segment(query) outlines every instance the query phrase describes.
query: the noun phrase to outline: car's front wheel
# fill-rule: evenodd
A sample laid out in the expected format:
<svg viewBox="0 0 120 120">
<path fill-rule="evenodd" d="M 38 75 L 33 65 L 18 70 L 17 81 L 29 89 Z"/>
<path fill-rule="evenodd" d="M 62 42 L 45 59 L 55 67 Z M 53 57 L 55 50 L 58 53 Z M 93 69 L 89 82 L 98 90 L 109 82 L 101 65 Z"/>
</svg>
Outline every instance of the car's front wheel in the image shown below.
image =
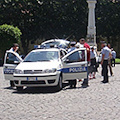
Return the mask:
<svg viewBox="0 0 120 120">
<path fill-rule="evenodd" d="M 63 87 L 62 78 L 62 77 L 61 75 L 59 78 L 59 80 L 58 85 L 56 87 L 59 92 Z"/>
</svg>

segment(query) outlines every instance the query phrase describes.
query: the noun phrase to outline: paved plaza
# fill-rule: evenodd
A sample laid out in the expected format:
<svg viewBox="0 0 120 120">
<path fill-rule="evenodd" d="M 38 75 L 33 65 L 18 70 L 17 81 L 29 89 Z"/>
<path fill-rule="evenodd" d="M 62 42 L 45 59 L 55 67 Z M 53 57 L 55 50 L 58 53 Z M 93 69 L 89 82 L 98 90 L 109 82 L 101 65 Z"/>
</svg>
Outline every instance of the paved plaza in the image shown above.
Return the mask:
<svg viewBox="0 0 120 120">
<path fill-rule="evenodd" d="M 78 83 L 76 89 L 69 89 L 69 86 L 64 87 L 60 92 L 56 92 L 51 88 L 28 88 L 24 90 L 21 92 L 17 92 L 15 88 L 11 89 L 9 86 L 9 81 L 4 80 L 2 67 L 0 67 L 0 120 L 120 120 L 120 69 L 120 65 L 116 65 L 116 67 L 113 67 L 114 76 L 108 78 L 110 82 L 105 84 L 101 83 L 102 79 L 100 70 L 101 72 L 101 67 L 98 68 L 98 72 L 96 76 L 98 78 L 89 81 L 89 87 L 85 88 L 81 88 L 81 82 Z"/>
</svg>

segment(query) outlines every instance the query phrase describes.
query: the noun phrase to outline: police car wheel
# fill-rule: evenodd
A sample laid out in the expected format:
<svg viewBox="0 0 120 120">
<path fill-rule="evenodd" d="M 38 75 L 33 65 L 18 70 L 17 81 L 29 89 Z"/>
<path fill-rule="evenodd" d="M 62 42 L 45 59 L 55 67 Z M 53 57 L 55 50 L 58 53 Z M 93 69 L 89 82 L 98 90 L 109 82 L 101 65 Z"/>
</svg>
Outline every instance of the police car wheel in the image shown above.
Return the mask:
<svg viewBox="0 0 120 120">
<path fill-rule="evenodd" d="M 10 87 L 15 87 L 14 81 L 10 81 Z"/>
<path fill-rule="evenodd" d="M 61 77 L 60 75 L 59 80 L 57 87 L 56 87 L 58 91 L 62 89 L 63 85 L 62 84 L 62 75 Z"/>
<path fill-rule="evenodd" d="M 22 91 L 23 89 L 23 87 L 17 87 L 17 91 Z"/>
</svg>

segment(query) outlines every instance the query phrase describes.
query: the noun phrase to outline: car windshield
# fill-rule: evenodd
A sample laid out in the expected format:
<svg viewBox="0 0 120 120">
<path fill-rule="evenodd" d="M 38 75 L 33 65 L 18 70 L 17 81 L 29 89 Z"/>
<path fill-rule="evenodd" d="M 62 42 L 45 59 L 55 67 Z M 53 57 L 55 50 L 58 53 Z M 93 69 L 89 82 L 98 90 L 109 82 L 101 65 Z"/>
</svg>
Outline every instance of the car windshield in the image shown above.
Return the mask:
<svg viewBox="0 0 120 120">
<path fill-rule="evenodd" d="M 24 62 L 34 62 L 41 61 L 45 61 L 58 60 L 59 57 L 58 52 L 59 51 L 39 51 L 35 52 L 31 52 L 30 55 L 29 53 L 27 57 L 26 55 L 26 59 L 25 57 Z"/>
</svg>

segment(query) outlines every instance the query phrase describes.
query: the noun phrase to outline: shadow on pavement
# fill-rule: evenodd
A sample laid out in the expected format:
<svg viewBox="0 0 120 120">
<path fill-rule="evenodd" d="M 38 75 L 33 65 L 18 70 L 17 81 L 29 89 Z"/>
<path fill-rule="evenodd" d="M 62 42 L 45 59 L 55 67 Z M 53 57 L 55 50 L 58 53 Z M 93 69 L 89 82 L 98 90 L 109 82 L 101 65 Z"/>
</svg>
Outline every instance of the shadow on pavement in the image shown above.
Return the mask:
<svg viewBox="0 0 120 120">
<path fill-rule="evenodd" d="M 14 87 L 15 88 L 8 86 L 10 87 L 6 87 L 3 89 L 13 90 L 16 88 Z"/>
<path fill-rule="evenodd" d="M 7 87 L 3 89 L 14 90 L 13 93 L 22 94 L 27 94 L 25 93 L 30 94 L 45 94 L 54 93 L 61 92 L 59 91 L 54 87 L 26 87 L 22 90 L 21 91 L 17 91 L 16 87 Z M 75 87 L 71 88 L 68 83 L 64 83 L 63 86 L 63 91 L 70 89 L 72 90 L 73 89 L 87 88 L 89 86 L 83 86 L 77 87 L 73 88 Z"/>
<path fill-rule="evenodd" d="M 12 93 L 25 94 L 25 93 L 32 94 L 38 94 L 43 93 L 41 94 L 55 93 L 60 91 L 56 91 L 54 87 L 28 87 L 20 91 L 17 91 L 17 89 Z"/>
<path fill-rule="evenodd" d="M 17 89 L 12 93 L 25 94 L 27 93 L 28 94 L 41 94 L 39 93 L 45 94 L 54 93 L 61 92 L 59 91 L 54 87 L 26 87 L 26 88 L 20 91 L 17 91 Z M 67 86 L 69 84 L 63 84 L 63 88 Z"/>
</svg>

